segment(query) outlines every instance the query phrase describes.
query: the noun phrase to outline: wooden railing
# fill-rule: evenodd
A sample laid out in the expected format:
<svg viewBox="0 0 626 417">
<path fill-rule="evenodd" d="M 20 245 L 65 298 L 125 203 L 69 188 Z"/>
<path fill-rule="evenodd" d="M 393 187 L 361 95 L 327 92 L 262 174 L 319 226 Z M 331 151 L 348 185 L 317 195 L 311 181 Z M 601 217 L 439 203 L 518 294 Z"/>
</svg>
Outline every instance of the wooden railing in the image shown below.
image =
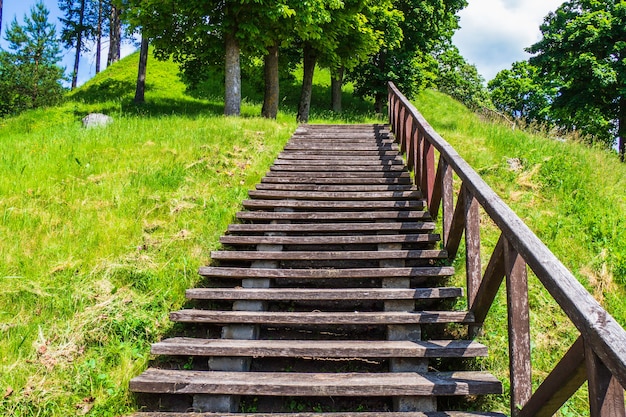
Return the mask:
<svg viewBox="0 0 626 417">
<path fill-rule="evenodd" d="M 463 235 L 465 234 L 468 308 L 474 313 L 477 325 L 469 331 L 474 336 L 487 316 L 502 281 L 506 278 L 510 380 L 511 415 L 518 417 L 551 416 L 573 395 L 584 382 L 588 380 L 590 416 L 625 417 L 624 392 L 626 385 L 626 331 L 599 304 L 545 245 L 440 135 L 436 133 L 414 106 L 403 96 L 393 83 L 389 83 L 389 116 L 392 129 L 406 157 L 408 166 L 415 174 L 416 183 L 420 185 L 433 218 L 437 218 L 442 210 L 443 243 L 451 259 L 455 258 Z M 539 387 L 533 393 L 531 381 L 530 333 L 527 266 L 531 269 L 581 334 L 579 337 Z M 481 267 L 480 206 L 502 233 L 483 274 Z M 461 181 L 460 189 L 456 193 L 453 181 L 454 175 Z"/>
</svg>

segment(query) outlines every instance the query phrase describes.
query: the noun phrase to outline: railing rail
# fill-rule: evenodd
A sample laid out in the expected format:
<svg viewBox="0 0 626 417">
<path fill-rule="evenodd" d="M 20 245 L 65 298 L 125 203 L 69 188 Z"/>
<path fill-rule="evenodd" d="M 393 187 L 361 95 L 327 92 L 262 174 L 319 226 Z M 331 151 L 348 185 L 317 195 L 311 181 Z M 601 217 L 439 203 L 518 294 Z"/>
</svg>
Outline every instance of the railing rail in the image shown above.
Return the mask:
<svg viewBox="0 0 626 417">
<path fill-rule="evenodd" d="M 468 164 L 430 125 L 393 83 L 389 83 L 389 117 L 392 129 L 425 196 L 432 216 L 436 219 L 442 210 L 443 243 L 451 259 L 455 258 L 463 234 L 466 242 L 467 292 L 469 309 L 475 314 L 477 325 L 469 331 L 475 332 L 482 324 L 487 315 L 502 281 L 506 279 L 508 319 L 511 395 L 511 414 L 516 417 L 552 416 L 576 391 L 585 381 L 589 381 L 589 406 L 591 416 L 626 417 L 624 405 L 624 388 L 626 384 L 626 331 L 600 305 L 545 245 Z M 579 338 L 533 394 L 531 381 L 530 334 L 527 273 L 526 265 L 530 268 L 581 334 Z M 481 269 L 480 206 L 500 230 L 501 235 L 483 274 Z M 455 204 L 453 173 L 462 181 Z M 440 154 L 435 166 L 435 150 Z"/>
</svg>

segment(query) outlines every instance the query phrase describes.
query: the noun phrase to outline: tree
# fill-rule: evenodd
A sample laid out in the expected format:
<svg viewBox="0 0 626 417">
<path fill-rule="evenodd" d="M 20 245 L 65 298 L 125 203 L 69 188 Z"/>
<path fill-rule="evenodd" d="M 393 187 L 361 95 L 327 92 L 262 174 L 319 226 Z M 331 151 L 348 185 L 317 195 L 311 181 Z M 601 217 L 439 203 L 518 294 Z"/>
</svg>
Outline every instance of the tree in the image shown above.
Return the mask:
<svg viewBox="0 0 626 417">
<path fill-rule="evenodd" d="M 136 90 L 134 100 L 135 103 L 139 104 L 145 102 L 145 91 L 146 79 L 147 67 L 148 55 L 149 41 L 146 37 L 142 35 L 141 42 L 140 54 L 140 58 L 138 68 L 138 76 L 136 86 Z"/>
<path fill-rule="evenodd" d="M 84 48 L 83 39 L 86 38 L 91 28 L 88 24 L 86 13 L 86 0 L 59 0 L 59 9 L 65 14 L 60 20 L 63 25 L 61 32 L 61 39 L 67 48 L 75 48 L 75 54 L 74 65 L 72 75 L 71 88 L 74 89 L 77 85 L 77 79 L 81 54 Z"/>
<path fill-rule="evenodd" d="M 489 95 L 484 85 L 484 80 L 474 65 L 468 63 L 461 55 L 457 47 L 450 45 L 446 45 L 445 49 L 439 53 L 435 54 L 438 66 L 437 75 L 435 82 L 438 89 L 443 92 L 460 101 L 470 108 L 475 109 L 483 107 L 490 107 L 490 100 Z"/>
<path fill-rule="evenodd" d="M 499 111 L 517 119 L 522 119 L 528 122 L 551 123 L 550 110 L 550 105 L 554 98 L 554 89 L 547 83 L 539 77 L 539 69 L 526 61 L 514 62 L 511 68 L 500 71 L 488 84 L 492 103 Z"/>
<path fill-rule="evenodd" d="M 122 21 L 121 17 L 123 8 L 121 3 L 111 1 L 109 9 L 109 50 L 107 60 L 107 66 L 120 60 L 121 56 L 122 28 Z"/>
<path fill-rule="evenodd" d="M 0 50 L 0 114 L 4 115 L 42 106 L 57 104 L 62 99 L 64 92 L 61 82 L 63 78 L 63 69 L 57 65 L 60 59 L 60 50 L 54 25 L 48 22 L 49 12 L 41 1 L 30 9 L 30 16 L 24 16 L 24 25 L 19 25 L 15 18 L 6 33 L 6 39 L 9 43 L 9 51 Z"/>
<path fill-rule="evenodd" d="M 0 36 L 2 32 L 2 16 L 3 6 L 3 2 L 4 1 L 0 0 Z"/>
<path fill-rule="evenodd" d="M 626 1 L 570 0 L 548 15 L 541 27 L 543 38 L 527 50 L 535 55 L 530 61 L 540 69 L 541 76 L 556 81 L 558 90 L 552 106 L 553 115 L 560 125 L 570 129 L 574 129 L 591 136 L 593 140 L 611 146 L 618 136 L 620 159 L 624 161 L 626 144 Z"/>
<path fill-rule="evenodd" d="M 390 18 L 393 23 L 398 19 L 394 16 L 387 16 L 379 21 L 385 31 L 386 44 L 367 63 L 358 66 L 351 72 L 350 77 L 355 83 L 355 90 L 358 95 L 374 98 L 376 111 L 381 112 L 387 93 L 387 82 L 392 81 L 410 97 L 422 88 L 432 83 L 436 75 L 437 67 L 431 53 L 449 41 L 458 26 L 457 12 L 467 5 L 466 0 L 393 0 L 394 9 L 400 12 L 402 17 L 397 23 L 399 31 L 393 25 L 386 25 Z"/>
</svg>

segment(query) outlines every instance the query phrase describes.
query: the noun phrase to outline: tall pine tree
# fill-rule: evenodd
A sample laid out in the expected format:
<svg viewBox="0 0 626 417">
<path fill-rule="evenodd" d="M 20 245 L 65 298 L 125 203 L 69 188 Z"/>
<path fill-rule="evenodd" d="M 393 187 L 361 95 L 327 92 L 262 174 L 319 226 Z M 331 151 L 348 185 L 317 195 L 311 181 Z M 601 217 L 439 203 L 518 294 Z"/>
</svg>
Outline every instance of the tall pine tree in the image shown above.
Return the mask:
<svg viewBox="0 0 626 417">
<path fill-rule="evenodd" d="M 75 49 L 75 54 L 71 85 L 72 90 L 77 87 L 77 80 L 81 54 L 84 50 L 84 40 L 93 32 L 93 28 L 89 21 L 89 17 L 87 14 L 87 0 L 59 0 L 59 8 L 64 14 L 60 20 L 63 26 L 61 33 L 61 39 L 66 47 Z"/>
<path fill-rule="evenodd" d="M 10 114 L 29 109 L 58 103 L 63 98 L 64 90 L 61 84 L 63 77 L 63 69 L 58 66 L 60 59 L 60 48 L 56 33 L 55 26 L 48 21 L 49 11 L 40 0 L 30 11 L 30 16 L 24 16 L 24 25 L 20 25 L 15 18 L 7 30 L 5 38 L 9 43 L 8 51 L 0 50 L 0 115 Z"/>
</svg>

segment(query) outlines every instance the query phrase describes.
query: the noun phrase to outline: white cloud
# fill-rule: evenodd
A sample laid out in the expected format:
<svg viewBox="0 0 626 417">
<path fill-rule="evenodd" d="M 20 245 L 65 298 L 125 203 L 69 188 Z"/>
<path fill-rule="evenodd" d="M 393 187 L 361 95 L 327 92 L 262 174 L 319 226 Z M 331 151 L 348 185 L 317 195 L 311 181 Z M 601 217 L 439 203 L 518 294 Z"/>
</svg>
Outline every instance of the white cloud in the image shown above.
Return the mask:
<svg viewBox="0 0 626 417">
<path fill-rule="evenodd" d="M 469 5 L 459 13 L 461 29 L 455 34 L 453 41 L 467 61 L 476 65 L 479 71 L 486 80 L 490 80 L 502 69 L 509 68 L 512 62 L 526 59 L 530 56 L 523 50 L 541 39 L 541 33 L 539 28 L 545 16 L 562 4 L 564 0 L 469 0 Z"/>
</svg>

